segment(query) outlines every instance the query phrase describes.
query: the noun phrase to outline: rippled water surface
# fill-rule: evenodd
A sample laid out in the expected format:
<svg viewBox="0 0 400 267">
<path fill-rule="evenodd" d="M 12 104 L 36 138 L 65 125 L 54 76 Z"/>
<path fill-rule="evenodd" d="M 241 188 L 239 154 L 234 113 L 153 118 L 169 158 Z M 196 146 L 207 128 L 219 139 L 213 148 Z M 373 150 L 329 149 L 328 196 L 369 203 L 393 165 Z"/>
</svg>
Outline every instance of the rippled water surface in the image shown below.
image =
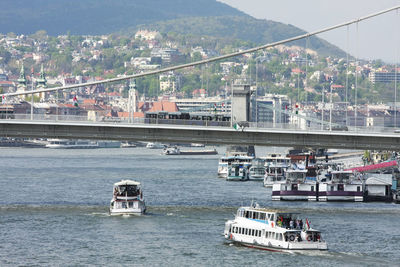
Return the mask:
<svg viewBox="0 0 400 267">
<path fill-rule="evenodd" d="M 204 266 L 278 265 L 283 266 L 323 266 L 352 265 L 365 266 L 400 265 L 400 234 L 398 230 L 400 225 L 400 205 L 381 203 L 339 203 L 271 202 L 270 191 L 257 182 L 228 182 L 216 176 L 219 155 L 213 156 L 161 156 L 158 150 L 148 150 L 144 148 L 83 150 L 68 150 L 1 148 L 0 205 L 0 266 L 33 265 L 45 266 L 68 265 L 72 266 L 83 265 Z M 238 206 L 248 204 L 254 199 L 262 206 L 283 208 L 300 212 L 311 221 L 312 226 L 320 230 L 328 243 L 329 252 L 284 253 L 275 253 L 229 245 L 222 236 L 225 221 L 232 218 Z M 112 184 L 121 179 L 133 179 L 142 182 L 149 214 L 139 217 L 108 217 L 108 206 L 112 192 Z M 258 149 L 256 153 L 261 154 L 269 149 Z M 223 154 L 224 148 L 218 148 Z"/>
</svg>

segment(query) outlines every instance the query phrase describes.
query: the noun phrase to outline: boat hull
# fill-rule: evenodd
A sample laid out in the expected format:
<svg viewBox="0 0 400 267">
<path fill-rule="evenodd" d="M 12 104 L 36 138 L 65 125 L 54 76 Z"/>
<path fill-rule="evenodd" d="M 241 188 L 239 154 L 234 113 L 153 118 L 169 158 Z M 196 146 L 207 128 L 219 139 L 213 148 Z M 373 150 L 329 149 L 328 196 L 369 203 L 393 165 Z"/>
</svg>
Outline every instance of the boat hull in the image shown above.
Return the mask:
<svg viewBox="0 0 400 267">
<path fill-rule="evenodd" d="M 145 213 L 146 209 L 145 202 L 141 200 L 116 200 L 118 201 L 112 200 L 110 204 L 109 213 L 111 216 L 126 215 L 141 215 Z"/>
</svg>

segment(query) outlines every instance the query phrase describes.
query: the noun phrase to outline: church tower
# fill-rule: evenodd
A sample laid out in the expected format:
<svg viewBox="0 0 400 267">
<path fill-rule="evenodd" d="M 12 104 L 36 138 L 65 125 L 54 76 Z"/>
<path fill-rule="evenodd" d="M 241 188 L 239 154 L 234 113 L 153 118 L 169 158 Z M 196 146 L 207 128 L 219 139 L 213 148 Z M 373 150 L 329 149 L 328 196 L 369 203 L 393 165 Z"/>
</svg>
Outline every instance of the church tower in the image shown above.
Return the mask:
<svg viewBox="0 0 400 267">
<path fill-rule="evenodd" d="M 45 75 L 43 64 L 42 63 L 41 68 L 40 75 L 38 79 L 36 81 L 37 85 L 37 89 L 43 89 L 47 87 L 47 81 Z M 38 97 L 39 96 L 41 101 L 44 100 L 45 96 L 45 93 L 39 93 Z"/>
<path fill-rule="evenodd" d="M 133 122 L 134 112 L 137 112 L 138 110 L 138 106 L 137 99 L 138 101 L 138 96 L 136 88 L 136 83 L 135 79 L 131 79 L 130 82 L 129 86 L 128 101 L 128 109 L 129 117 L 128 121 L 131 122 Z"/>
<path fill-rule="evenodd" d="M 24 69 L 24 65 L 22 62 L 22 64 L 19 77 L 17 81 L 18 83 L 17 88 L 17 92 L 25 92 L 27 88 L 27 82 Z M 24 99 L 25 99 L 25 96 L 21 95 L 20 94 L 19 98 Z"/>
</svg>

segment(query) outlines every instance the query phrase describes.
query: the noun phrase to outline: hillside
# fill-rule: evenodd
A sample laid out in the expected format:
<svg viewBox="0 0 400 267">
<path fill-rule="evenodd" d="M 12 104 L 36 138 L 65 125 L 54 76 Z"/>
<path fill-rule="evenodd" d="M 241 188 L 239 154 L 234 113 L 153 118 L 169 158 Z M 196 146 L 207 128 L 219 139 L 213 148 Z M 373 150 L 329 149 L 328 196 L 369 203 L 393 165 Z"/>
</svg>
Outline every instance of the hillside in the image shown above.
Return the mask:
<svg viewBox="0 0 400 267">
<path fill-rule="evenodd" d="M 199 17 L 183 18 L 155 23 L 149 27 L 164 32 L 173 32 L 181 34 L 189 34 L 195 36 L 209 36 L 223 38 L 232 42 L 237 39 L 252 42 L 259 45 L 278 41 L 306 33 L 304 31 L 294 26 L 268 20 L 261 20 L 246 16 L 219 16 L 217 17 Z M 309 48 L 313 49 L 324 55 L 346 56 L 342 50 L 326 41 L 317 37 L 311 37 L 308 43 Z M 306 40 L 299 40 L 288 45 L 297 45 L 304 46 Z"/>
<path fill-rule="evenodd" d="M 225 15 L 250 17 L 242 12 L 225 4 L 212 0 L 123 0 L 37 0 L 33 1 L 29 0 L 2 0 L 0 12 L 0 33 L 4 33 L 13 32 L 19 34 L 31 34 L 39 30 L 45 30 L 51 35 L 60 35 L 69 32 L 75 35 L 91 35 L 106 34 L 114 32 L 124 28 L 161 21 L 185 17 L 200 16 L 221 16 Z"/>
<path fill-rule="evenodd" d="M 272 21 L 256 19 L 236 9 L 215 0 L 121 0 L 25 0 L 2 0 L 2 7 L 0 11 L 0 33 L 32 34 L 39 30 L 45 30 L 50 36 L 62 35 L 69 32 L 73 35 L 95 35 L 134 31 L 141 27 L 148 27 L 157 29 L 164 33 L 173 32 L 194 36 L 210 36 L 234 41 L 239 39 L 257 44 L 263 44 L 281 40 L 304 33 L 300 28 Z M 309 44 L 311 48 L 325 55 L 344 56 L 343 51 L 325 41 L 318 38 L 311 38 Z M 304 40 L 293 44 L 304 45 Z"/>
</svg>

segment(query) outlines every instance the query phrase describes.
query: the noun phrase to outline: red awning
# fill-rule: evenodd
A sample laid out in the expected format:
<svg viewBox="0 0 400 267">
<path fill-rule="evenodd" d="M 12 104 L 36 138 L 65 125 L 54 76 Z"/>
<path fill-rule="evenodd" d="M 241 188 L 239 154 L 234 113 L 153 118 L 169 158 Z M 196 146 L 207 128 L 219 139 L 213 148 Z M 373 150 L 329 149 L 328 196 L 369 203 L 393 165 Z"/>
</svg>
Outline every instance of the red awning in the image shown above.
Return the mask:
<svg viewBox="0 0 400 267">
<path fill-rule="evenodd" d="M 393 161 L 385 162 L 383 162 L 378 164 L 374 164 L 365 166 L 358 167 L 347 169 L 346 170 L 350 171 L 365 172 L 381 169 L 393 167 L 397 166 L 398 164 L 396 160 Z"/>
</svg>

